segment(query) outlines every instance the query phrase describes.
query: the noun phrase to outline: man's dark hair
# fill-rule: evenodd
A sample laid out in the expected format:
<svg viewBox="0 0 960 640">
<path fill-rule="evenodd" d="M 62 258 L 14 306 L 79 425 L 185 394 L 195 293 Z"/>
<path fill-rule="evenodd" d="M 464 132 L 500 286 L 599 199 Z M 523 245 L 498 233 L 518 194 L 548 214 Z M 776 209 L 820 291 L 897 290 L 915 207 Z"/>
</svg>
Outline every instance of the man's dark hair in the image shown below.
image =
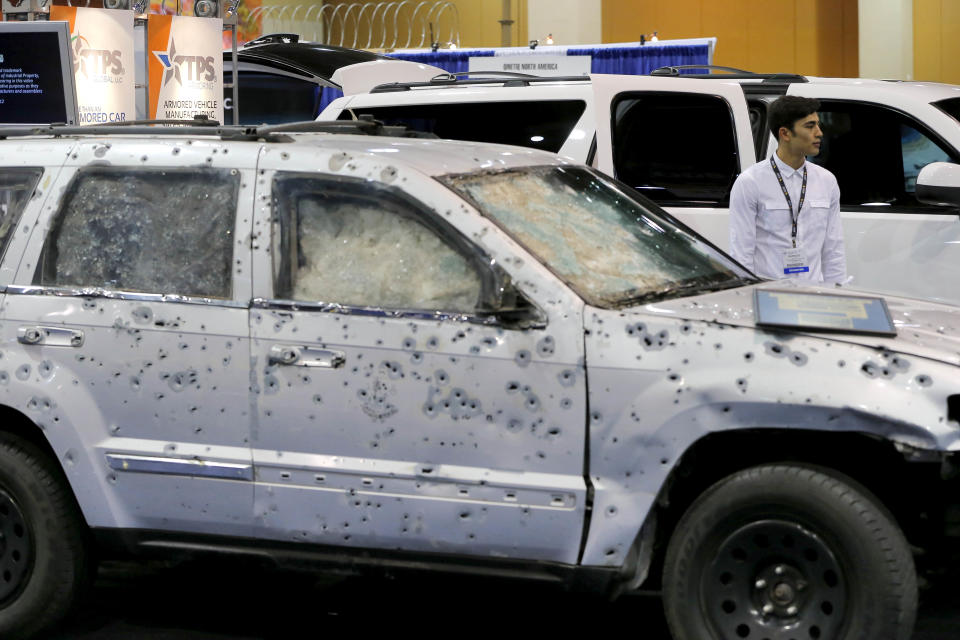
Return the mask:
<svg viewBox="0 0 960 640">
<path fill-rule="evenodd" d="M 768 126 L 773 136 L 779 140 L 778 132 L 781 127 L 785 127 L 793 131 L 793 125 L 799 120 L 819 110 L 821 105 L 818 99 L 795 96 L 784 96 L 771 103 L 768 109 Z"/>
</svg>

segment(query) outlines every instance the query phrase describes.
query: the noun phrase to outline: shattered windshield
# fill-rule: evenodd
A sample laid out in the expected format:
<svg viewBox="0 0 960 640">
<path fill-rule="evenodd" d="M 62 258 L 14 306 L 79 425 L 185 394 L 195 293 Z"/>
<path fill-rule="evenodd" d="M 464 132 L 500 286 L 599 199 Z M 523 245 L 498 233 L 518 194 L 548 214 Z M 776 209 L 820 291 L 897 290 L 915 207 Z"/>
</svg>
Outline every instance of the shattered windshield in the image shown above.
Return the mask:
<svg viewBox="0 0 960 640">
<path fill-rule="evenodd" d="M 621 307 L 739 285 L 752 278 L 746 271 L 702 240 L 678 227 L 667 217 L 657 214 L 655 206 L 642 204 L 640 200 L 608 179 L 585 168 L 547 166 L 441 177 L 443 183 L 469 200 L 483 213 L 524 246 L 591 304 L 604 307 Z"/>
</svg>

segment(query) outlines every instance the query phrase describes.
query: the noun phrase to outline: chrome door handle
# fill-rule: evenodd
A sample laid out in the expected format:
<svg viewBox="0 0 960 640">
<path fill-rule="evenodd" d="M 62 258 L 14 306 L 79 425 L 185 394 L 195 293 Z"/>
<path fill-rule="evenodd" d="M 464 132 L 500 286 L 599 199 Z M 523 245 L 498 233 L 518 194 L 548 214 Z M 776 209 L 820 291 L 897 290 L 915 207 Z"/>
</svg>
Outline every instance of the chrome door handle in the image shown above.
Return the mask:
<svg viewBox="0 0 960 640">
<path fill-rule="evenodd" d="M 20 326 L 18 330 L 18 342 L 28 345 L 81 347 L 84 342 L 84 335 L 82 331 L 69 329 L 62 327 L 40 326 Z"/>
<path fill-rule="evenodd" d="M 339 351 L 305 346 L 275 345 L 270 349 L 269 358 L 269 363 L 278 365 L 329 368 L 339 368 L 345 364 L 345 354 Z"/>
</svg>

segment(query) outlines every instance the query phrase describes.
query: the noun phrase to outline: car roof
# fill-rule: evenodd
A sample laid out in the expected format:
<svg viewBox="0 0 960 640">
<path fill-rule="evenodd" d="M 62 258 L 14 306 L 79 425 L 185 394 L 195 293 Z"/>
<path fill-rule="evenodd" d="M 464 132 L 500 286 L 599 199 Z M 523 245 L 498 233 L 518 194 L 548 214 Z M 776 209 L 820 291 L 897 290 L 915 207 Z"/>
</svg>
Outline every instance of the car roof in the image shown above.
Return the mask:
<svg viewBox="0 0 960 640">
<path fill-rule="evenodd" d="M 859 78 L 844 78 L 807 76 L 809 84 L 834 85 L 840 85 L 852 87 L 860 87 L 866 90 L 899 92 L 904 91 L 909 92 L 911 96 L 919 100 L 933 102 L 945 99 L 960 97 L 960 85 L 955 85 L 943 83 L 915 81 L 883 80 Z"/>
</svg>

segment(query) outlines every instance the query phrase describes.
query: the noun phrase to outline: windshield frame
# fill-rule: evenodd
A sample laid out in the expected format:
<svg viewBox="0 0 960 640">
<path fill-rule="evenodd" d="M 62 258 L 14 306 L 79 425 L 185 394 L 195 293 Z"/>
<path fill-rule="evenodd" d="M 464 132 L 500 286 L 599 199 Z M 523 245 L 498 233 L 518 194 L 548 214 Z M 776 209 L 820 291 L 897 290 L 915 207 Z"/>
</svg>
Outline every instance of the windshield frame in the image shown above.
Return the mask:
<svg viewBox="0 0 960 640">
<path fill-rule="evenodd" d="M 588 304 L 600 308 L 617 310 L 668 299 L 687 297 L 710 291 L 751 285 L 763 281 L 721 249 L 645 196 L 627 185 L 589 166 L 574 164 L 544 164 L 453 173 L 435 176 L 435 180 L 471 205 L 483 218 L 494 225 L 519 245 L 540 264 Z M 573 169 L 584 172 L 607 187 L 632 201 L 657 224 L 662 224 L 690 237 L 694 242 L 701 243 L 715 254 L 709 257 L 719 260 L 732 273 L 731 277 L 722 282 L 696 284 L 689 281 L 700 277 L 674 281 L 671 285 L 612 300 L 594 295 L 560 273 L 543 257 L 493 215 L 488 213 L 484 206 L 463 190 L 456 187 L 457 179 L 510 174 L 526 174 L 541 170 Z"/>
</svg>

